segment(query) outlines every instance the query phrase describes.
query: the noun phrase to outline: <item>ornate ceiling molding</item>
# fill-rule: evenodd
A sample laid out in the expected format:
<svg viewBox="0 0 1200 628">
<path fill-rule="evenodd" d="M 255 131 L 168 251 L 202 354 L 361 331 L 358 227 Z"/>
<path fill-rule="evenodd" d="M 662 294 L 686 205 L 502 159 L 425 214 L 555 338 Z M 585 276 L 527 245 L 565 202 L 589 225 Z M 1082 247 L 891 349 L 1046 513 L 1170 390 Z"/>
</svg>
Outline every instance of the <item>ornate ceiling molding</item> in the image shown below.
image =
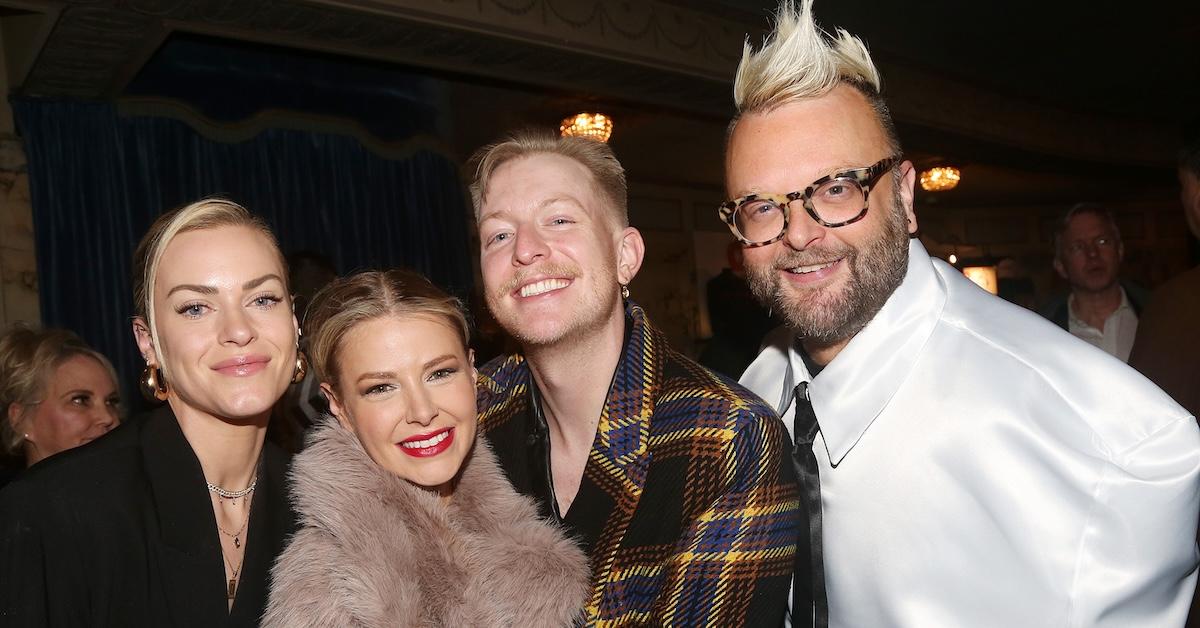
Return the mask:
<svg viewBox="0 0 1200 628">
<path fill-rule="evenodd" d="M 62 13 L 19 92 L 28 95 L 104 99 L 116 97 L 159 45 L 173 30 L 328 52 L 543 87 L 551 91 L 588 94 L 619 101 L 658 106 L 721 119 L 732 114 L 730 83 L 745 34 L 761 27 L 654 0 L 136 0 L 69 0 L 45 5 Z M 1038 153 L 1093 162 L 1161 166 L 1169 163 L 1173 139 L 1168 128 L 1075 113 L 1024 102 L 944 79 L 924 71 L 881 64 L 896 120 Z"/>
<path fill-rule="evenodd" d="M 1107 163 L 1152 166 L 1172 165 L 1176 139 L 1171 129 L 1149 123 L 1070 111 L 1026 102 L 940 78 L 919 70 L 880 63 L 886 96 L 896 119 L 1009 147 L 1062 158 Z"/>
<path fill-rule="evenodd" d="M 389 16 L 343 6 L 284 1 L 230 3 L 225 0 L 132 0 L 128 2 L 93 1 L 68 3 L 20 92 L 27 95 L 108 98 L 116 96 L 170 31 L 190 32 L 348 55 L 538 85 L 556 90 L 590 92 L 608 97 L 725 116 L 731 109 L 729 89 L 725 81 L 680 72 L 678 65 L 634 63 L 630 59 L 648 59 L 646 50 L 619 60 L 620 42 L 614 43 L 607 56 L 583 46 L 547 47 L 546 42 L 572 43 L 570 37 L 550 36 L 539 45 L 524 40 L 462 30 L 463 18 L 434 24 L 426 13 L 397 6 Z M 682 47 L 673 54 L 681 59 L 689 42 L 699 51 L 712 49 L 699 34 L 692 41 L 662 36 L 655 17 L 638 30 L 614 29 L 607 12 L 596 9 L 576 23 L 561 2 L 555 14 L 563 25 L 612 33 L 619 38 L 641 35 L 650 47 L 672 41 Z M 516 1 L 490 3 L 511 10 L 522 8 Z M 449 6 L 481 5 L 490 0 L 475 3 L 445 2 Z M 547 4 L 540 13 L 551 13 Z M 425 1 L 420 7 L 437 5 Z"/>
<path fill-rule="evenodd" d="M 709 14 L 654 0 L 445 0 L 438 2 L 423 0 L 312 0 L 317 4 L 340 7 L 387 16 L 403 15 L 407 19 L 545 46 L 673 71 L 719 82 L 727 82 L 736 68 L 746 33 L 756 30 L 756 25 L 731 21 Z"/>
</svg>

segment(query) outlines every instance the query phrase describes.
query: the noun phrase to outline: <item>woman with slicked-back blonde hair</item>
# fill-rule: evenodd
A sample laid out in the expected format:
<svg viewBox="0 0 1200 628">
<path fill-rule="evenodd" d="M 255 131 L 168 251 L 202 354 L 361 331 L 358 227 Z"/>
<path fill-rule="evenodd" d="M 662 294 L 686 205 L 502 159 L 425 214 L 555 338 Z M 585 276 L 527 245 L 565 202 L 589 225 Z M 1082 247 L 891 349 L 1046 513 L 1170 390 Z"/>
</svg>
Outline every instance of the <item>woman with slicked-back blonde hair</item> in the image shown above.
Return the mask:
<svg viewBox="0 0 1200 628">
<path fill-rule="evenodd" d="M 134 335 L 146 366 L 140 382 L 145 396 L 164 404 L 149 415 L 127 422 L 105 438 L 35 466 L 0 494 L 0 624 L 23 626 L 257 626 L 265 605 L 268 570 L 294 527 L 294 515 L 287 503 L 284 482 L 286 454 L 264 441 L 269 414 L 290 383 L 303 376 L 307 363 L 297 351 L 299 332 L 292 311 L 284 259 L 268 226 L 241 206 L 224 199 L 206 199 L 167 213 L 157 219 L 134 252 Z"/>
</svg>

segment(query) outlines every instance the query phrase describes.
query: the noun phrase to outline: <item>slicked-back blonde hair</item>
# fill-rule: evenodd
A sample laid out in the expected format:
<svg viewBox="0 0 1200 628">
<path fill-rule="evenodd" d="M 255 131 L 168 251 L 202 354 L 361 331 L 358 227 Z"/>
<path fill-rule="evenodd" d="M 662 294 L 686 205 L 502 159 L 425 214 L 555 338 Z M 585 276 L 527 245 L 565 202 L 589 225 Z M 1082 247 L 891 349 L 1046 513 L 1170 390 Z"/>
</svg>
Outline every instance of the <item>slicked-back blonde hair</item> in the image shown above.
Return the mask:
<svg viewBox="0 0 1200 628">
<path fill-rule="evenodd" d="M 340 364 L 339 350 L 346 335 L 358 324 L 388 316 L 403 318 L 426 317 L 445 324 L 457 333 L 466 354 L 469 344 L 469 328 L 461 303 L 418 273 L 406 270 L 367 271 L 334 280 L 314 296 L 305 314 L 304 330 L 309 340 L 308 354 L 318 380 L 339 392 Z"/>
<path fill-rule="evenodd" d="M 120 382 L 111 363 L 104 355 L 93 349 L 74 333 L 68 330 L 52 328 L 40 329 L 19 322 L 0 337 L 0 408 L 4 413 L 0 425 L 0 449 L 9 454 L 19 454 L 22 448 L 23 435 L 16 432 L 7 415 L 9 407 L 15 403 L 22 406 L 27 414 L 34 405 L 43 401 L 50 378 L 55 368 L 74 356 L 84 356 L 96 360 L 110 376 L 116 388 L 120 389 Z"/>
<path fill-rule="evenodd" d="M 229 226 L 242 226 L 258 231 L 268 239 L 280 263 L 282 272 L 281 278 L 285 285 L 285 298 L 290 306 L 290 295 L 287 284 L 287 265 L 274 234 L 262 219 L 252 214 L 244 207 L 230 200 L 219 198 L 207 198 L 168 212 L 156 219 L 138 245 L 134 254 L 132 268 L 132 281 L 134 297 L 134 314 L 145 321 L 150 331 L 156 359 L 160 368 L 165 369 L 161 352 L 153 300 L 153 288 L 163 254 L 172 240 L 180 234 L 190 232 Z"/>
<path fill-rule="evenodd" d="M 592 176 L 592 184 L 596 192 L 607 201 L 620 228 L 629 225 L 627 205 L 627 184 L 624 170 L 609 146 L 603 142 L 577 137 L 561 137 L 551 132 L 533 129 L 524 129 L 516 132 L 499 142 L 485 146 L 477 151 L 468 162 L 468 169 L 472 177 L 469 187 L 477 220 L 480 215 L 490 177 L 503 164 L 519 158 L 540 154 L 553 154 L 569 158 L 581 164 Z"/>
<path fill-rule="evenodd" d="M 880 76 L 863 41 L 838 27 L 832 37 L 816 24 L 812 12 L 813 0 L 802 0 L 798 10 L 794 0 L 784 0 L 777 9 L 774 28 L 758 51 L 746 40 L 734 81 L 734 99 L 738 114 L 730 126 L 730 131 L 742 115 L 768 112 L 788 103 L 823 96 L 842 84 L 852 86 L 865 96 L 876 113 L 894 154 L 901 154 L 900 143 L 889 110 L 881 95 L 882 85 Z"/>
</svg>

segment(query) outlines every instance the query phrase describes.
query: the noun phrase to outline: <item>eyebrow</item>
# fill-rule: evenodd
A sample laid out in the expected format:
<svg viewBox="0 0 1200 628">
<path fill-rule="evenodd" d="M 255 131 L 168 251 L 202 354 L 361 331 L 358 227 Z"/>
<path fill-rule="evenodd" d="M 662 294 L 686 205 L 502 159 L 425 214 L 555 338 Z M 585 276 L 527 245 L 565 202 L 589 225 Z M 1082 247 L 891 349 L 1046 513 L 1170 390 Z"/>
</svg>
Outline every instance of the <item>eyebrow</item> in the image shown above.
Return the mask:
<svg viewBox="0 0 1200 628">
<path fill-rule="evenodd" d="M 190 291 L 208 295 L 212 295 L 217 293 L 217 289 L 215 287 L 192 284 L 181 284 L 172 288 L 167 294 L 168 297 L 177 292 L 184 291 Z"/>
<path fill-rule="evenodd" d="M 585 209 L 582 203 L 573 197 L 569 196 L 556 196 L 544 200 L 536 206 L 535 210 L 541 210 L 551 205 L 562 202 L 568 203 L 582 210 Z M 510 212 L 501 208 L 481 215 L 478 222 L 481 224 L 489 219 L 496 218 L 509 214 Z"/>
<path fill-rule="evenodd" d="M 191 291 L 207 295 L 216 295 L 218 291 L 216 287 L 194 284 L 179 284 L 171 289 L 167 294 L 168 297 L 177 292 L 182 291 Z M 272 279 L 279 281 L 282 285 L 283 281 L 278 274 L 270 273 L 246 282 L 242 285 L 242 290 L 250 290 L 255 288 Z"/>
<path fill-rule="evenodd" d="M 378 371 L 365 373 L 359 376 L 355 381 L 359 383 L 370 380 L 384 380 L 396 378 L 396 373 L 392 371 Z M 437 364 L 456 359 L 459 357 L 454 354 L 444 354 L 426 361 L 421 368 L 427 369 Z"/>
<path fill-rule="evenodd" d="M 453 354 L 445 354 L 440 356 L 439 356 L 425 362 L 423 366 L 424 369 L 427 369 L 439 363 L 455 359 L 458 357 Z"/>
<path fill-rule="evenodd" d="M 834 164 L 820 169 L 816 172 L 821 173 L 810 181 L 806 186 L 820 179 L 855 170 L 869 168 L 870 164 L 866 165 L 856 164 L 852 162 L 835 162 Z M 752 191 L 742 195 L 761 193 L 761 190 L 766 189 L 764 186 L 756 185 L 747 188 Z"/>
<path fill-rule="evenodd" d="M 388 371 L 383 371 L 379 372 L 369 372 L 361 375 L 355 380 L 357 384 L 368 380 L 383 380 L 395 378 L 395 373 Z"/>
<path fill-rule="evenodd" d="M 281 284 L 284 283 L 282 279 L 279 275 L 273 273 L 269 273 L 262 276 L 245 282 L 242 286 L 242 290 L 250 290 L 255 288 L 272 279 L 278 280 Z"/>
</svg>

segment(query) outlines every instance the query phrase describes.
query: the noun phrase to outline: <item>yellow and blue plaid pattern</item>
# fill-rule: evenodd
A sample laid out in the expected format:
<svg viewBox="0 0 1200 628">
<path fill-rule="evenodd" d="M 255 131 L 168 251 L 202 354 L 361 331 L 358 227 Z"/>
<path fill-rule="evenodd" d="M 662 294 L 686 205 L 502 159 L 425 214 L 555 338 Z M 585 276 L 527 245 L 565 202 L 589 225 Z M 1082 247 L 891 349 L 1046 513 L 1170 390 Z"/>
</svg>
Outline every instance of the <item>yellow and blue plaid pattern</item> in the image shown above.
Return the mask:
<svg viewBox="0 0 1200 628">
<path fill-rule="evenodd" d="M 570 525 L 574 514 L 597 529 L 590 551 L 594 589 L 585 611 L 589 626 L 716 626 L 779 625 L 785 608 L 801 514 L 784 426 L 769 407 L 739 385 L 704 368 L 669 347 L 663 334 L 649 324 L 640 306 L 627 304 L 628 338 L 609 393 L 577 497 L 565 521 Z M 479 406 L 481 428 L 495 446 L 511 450 L 497 453 L 507 472 L 516 467 L 528 468 L 521 430 L 526 430 L 532 378 L 522 355 L 497 358 L 480 370 Z"/>
</svg>

